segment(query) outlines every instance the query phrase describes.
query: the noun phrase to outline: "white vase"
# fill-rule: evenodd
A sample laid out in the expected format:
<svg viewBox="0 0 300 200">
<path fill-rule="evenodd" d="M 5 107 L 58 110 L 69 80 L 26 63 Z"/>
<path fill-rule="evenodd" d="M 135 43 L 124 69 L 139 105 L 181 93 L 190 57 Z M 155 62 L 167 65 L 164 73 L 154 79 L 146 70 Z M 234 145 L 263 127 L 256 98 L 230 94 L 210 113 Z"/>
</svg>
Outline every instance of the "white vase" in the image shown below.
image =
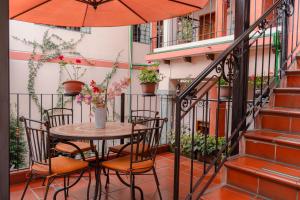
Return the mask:
<svg viewBox="0 0 300 200">
<path fill-rule="evenodd" d="M 95 111 L 95 127 L 98 128 L 105 128 L 106 118 L 106 109 L 104 108 L 96 108 Z"/>
</svg>

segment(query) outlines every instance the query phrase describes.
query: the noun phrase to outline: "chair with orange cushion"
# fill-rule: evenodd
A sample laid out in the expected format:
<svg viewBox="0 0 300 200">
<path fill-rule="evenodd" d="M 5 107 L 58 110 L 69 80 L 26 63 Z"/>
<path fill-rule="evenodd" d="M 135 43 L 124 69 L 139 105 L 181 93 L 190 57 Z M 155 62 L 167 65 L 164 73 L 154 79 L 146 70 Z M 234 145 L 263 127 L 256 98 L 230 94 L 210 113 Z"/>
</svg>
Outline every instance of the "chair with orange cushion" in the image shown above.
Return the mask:
<svg viewBox="0 0 300 200">
<path fill-rule="evenodd" d="M 144 121 L 144 123 L 148 123 L 148 121 L 147 120 L 156 118 L 159 114 L 158 112 L 149 110 L 132 110 L 131 113 L 130 117 L 129 122 L 134 123 L 136 123 L 140 121 Z M 115 153 L 120 155 L 121 151 L 124 154 L 129 154 L 130 152 L 130 146 L 127 144 L 122 144 L 110 147 L 109 147 L 107 155 L 107 159 L 109 156 L 110 152 Z M 134 148 L 136 148 L 135 146 Z"/>
<path fill-rule="evenodd" d="M 73 111 L 72 109 L 62 108 L 53 108 L 44 111 L 47 119 L 45 120 L 49 121 L 50 127 L 54 127 L 63 125 L 72 124 L 73 122 Z M 61 140 L 53 139 L 52 138 L 51 144 L 52 148 L 53 146 L 57 152 L 68 154 L 72 157 L 79 153 L 78 149 L 74 146 L 75 145 L 79 148 L 83 152 L 91 150 L 91 146 L 89 142 L 77 141 L 68 141 L 68 143 L 70 143 L 74 144 L 74 145 L 70 145 L 62 142 L 59 141 Z"/>
<path fill-rule="evenodd" d="M 116 172 L 116 174 L 122 183 L 130 187 L 131 195 L 131 199 L 135 199 L 135 189 L 139 190 L 143 200 L 143 192 L 141 188 L 135 185 L 135 175 L 142 175 L 152 171 L 155 179 L 156 184 L 160 199 L 162 199 L 161 192 L 160 193 L 159 183 L 155 168 L 155 161 L 157 150 L 160 140 L 164 124 L 168 119 L 156 118 L 132 123 L 132 132 L 129 145 L 130 149 L 129 155 L 122 156 L 120 157 L 102 162 L 101 166 L 105 169 L 112 170 Z M 123 180 L 120 174 L 130 175 L 130 184 Z M 138 125 L 148 124 L 142 128 Z"/>
<path fill-rule="evenodd" d="M 29 149 L 30 163 L 30 167 L 29 178 L 23 191 L 21 199 L 23 199 L 26 193 L 29 184 L 33 178 L 44 178 L 46 181 L 46 190 L 44 195 L 44 199 L 48 198 L 47 197 L 49 188 L 54 179 L 60 177 L 64 178 L 64 188 L 57 190 L 54 194 L 53 199 L 56 199 L 57 194 L 62 191 L 64 191 L 65 199 L 67 198 L 67 190 L 75 185 L 81 178 L 84 172 L 88 171 L 89 177 L 88 187 L 87 194 L 87 200 L 89 197 L 89 191 L 91 180 L 91 174 L 89 166 L 89 163 L 84 160 L 78 160 L 68 157 L 63 156 L 57 157 L 53 157 L 54 152 L 55 150 L 50 147 L 49 122 L 45 123 L 21 117 L 20 121 L 24 123 L 27 139 Z M 70 185 L 66 185 L 66 178 L 73 174 L 76 174 L 80 172 L 80 176 Z M 78 151 L 82 153 L 79 148 Z"/>
<path fill-rule="evenodd" d="M 147 120 L 156 118 L 159 114 L 158 112 L 149 110 L 131 110 L 131 114 L 130 117 L 129 122 L 134 123 L 136 123 L 140 121 L 146 121 L 143 123 L 148 123 L 148 121 Z M 122 144 L 109 147 L 108 150 L 106 158 L 109 159 L 110 153 L 115 153 L 117 157 L 130 154 L 130 148 L 129 143 L 125 144 Z M 107 187 L 110 181 L 109 180 L 109 169 L 108 172 L 106 174 L 107 177 L 105 187 Z M 135 143 L 134 145 L 134 149 L 137 149 L 137 147 Z M 145 124 L 143 125 L 148 125 L 146 124 Z M 140 147 L 139 149 L 141 149 Z"/>
</svg>

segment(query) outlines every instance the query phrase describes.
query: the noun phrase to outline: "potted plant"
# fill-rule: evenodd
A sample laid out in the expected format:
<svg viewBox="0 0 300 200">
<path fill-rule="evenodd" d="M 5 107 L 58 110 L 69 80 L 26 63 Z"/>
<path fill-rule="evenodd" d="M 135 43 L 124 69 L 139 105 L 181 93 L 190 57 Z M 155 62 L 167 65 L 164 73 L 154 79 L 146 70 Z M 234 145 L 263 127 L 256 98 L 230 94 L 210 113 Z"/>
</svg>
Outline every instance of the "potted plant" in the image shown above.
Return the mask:
<svg viewBox="0 0 300 200">
<path fill-rule="evenodd" d="M 140 71 L 139 77 L 138 77 L 140 81 L 142 89 L 142 91 L 144 94 L 145 95 L 154 95 L 157 87 L 157 84 L 163 79 L 163 75 L 159 73 L 157 69 L 156 68 L 152 68 L 148 67 Z"/>
<path fill-rule="evenodd" d="M 219 150 L 224 144 L 225 146 L 225 141 L 224 137 L 218 137 L 217 140 L 216 140 L 215 136 L 206 135 L 208 136 L 206 136 L 200 132 L 196 132 L 194 136 L 194 143 L 193 152 L 194 158 L 198 160 L 198 161 L 211 163 L 216 156 Z M 191 157 L 192 145 L 192 135 L 188 129 L 183 127 L 182 131 L 180 145 L 181 153 L 182 155 L 187 157 Z M 175 146 L 175 135 L 172 131 L 170 135 L 169 134 L 170 144 L 171 150 L 173 150 Z M 218 142 L 218 148 L 216 148 L 216 141 Z M 206 144 L 205 142 L 206 139 Z"/>
<path fill-rule="evenodd" d="M 126 78 L 118 82 L 113 83 L 111 88 L 108 89 L 101 85 L 102 84 L 98 85 L 97 84 L 94 80 L 91 81 L 89 85 L 85 84 L 82 89 L 80 93 L 76 96 L 76 100 L 78 104 L 83 102 L 87 104 L 88 105 L 92 105 L 92 111 L 94 112 L 95 120 L 95 127 L 98 128 L 105 128 L 106 118 L 106 112 L 107 108 L 106 108 L 108 100 L 114 99 L 116 95 L 117 96 L 121 95 L 122 91 L 127 88 L 130 82 L 130 79 Z"/>
<path fill-rule="evenodd" d="M 60 55 L 62 56 L 59 56 L 59 64 L 62 69 L 64 69 L 67 74 L 69 79 L 68 80 L 63 82 L 63 84 L 66 96 L 67 95 L 74 96 L 79 94 L 81 91 L 84 84 L 83 82 L 82 82 L 78 80 L 83 77 L 86 72 L 86 69 L 82 70 L 79 64 L 81 64 L 81 60 L 80 59 L 76 59 L 75 61 L 75 65 L 73 62 L 67 62 L 64 60 L 64 56 Z M 69 71 L 68 66 L 69 64 L 70 66 L 73 71 L 72 73 Z"/>
<path fill-rule="evenodd" d="M 22 123 L 18 121 L 17 116 L 13 113 L 10 114 L 9 134 L 10 143 L 9 141 L 10 149 L 9 148 L 10 165 L 10 169 L 19 169 L 25 167 L 25 162 L 26 164 L 25 157 L 26 153 L 27 153 L 25 137 L 24 136 L 24 127 Z"/>
<path fill-rule="evenodd" d="M 224 79 L 222 77 L 219 81 L 220 95 L 221 98 L 229 98 L 231 95 L 231 87 L 227 81 Z"/>
<path fill-rule="evenodd" d="M 255 98 L 259 96 L 261 92 L 261 87 L 264 88 L 264 87 L 267 83 L 267 77 L 255 76 L 257 77 L 253 76 L 250 76 L 248 82 L 248 99 L 253 99 L 254 85 L 255 87 Z"/>
</svg>

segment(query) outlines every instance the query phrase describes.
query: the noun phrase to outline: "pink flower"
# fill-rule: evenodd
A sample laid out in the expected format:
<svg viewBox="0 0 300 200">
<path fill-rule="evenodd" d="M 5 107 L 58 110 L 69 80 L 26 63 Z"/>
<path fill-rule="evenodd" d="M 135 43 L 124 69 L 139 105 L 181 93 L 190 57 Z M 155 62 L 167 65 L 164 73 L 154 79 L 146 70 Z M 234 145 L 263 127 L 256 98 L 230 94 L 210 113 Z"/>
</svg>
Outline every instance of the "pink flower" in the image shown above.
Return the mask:
<svg viewBox="0 0 300 200">
<path fill-rule="evenodd" d="M 92 101 L 92 96 L 90 95 L 85 95 L 84 98 L 84 102 L 88 105 L 90 105 Z"/>
<path fill-rule="evenodd" d="M 80 94 L 76 96 L 76 101 L 77 103 L 81 103 L 83 100 L 83 96 L 84 95 Z"/>
<path fill-rule="evenodd" d="M 75 61 L 78 65 L 79 63 L 80 65 L 81 61 L 80 59 L 76 59 Z"/>
</svg>

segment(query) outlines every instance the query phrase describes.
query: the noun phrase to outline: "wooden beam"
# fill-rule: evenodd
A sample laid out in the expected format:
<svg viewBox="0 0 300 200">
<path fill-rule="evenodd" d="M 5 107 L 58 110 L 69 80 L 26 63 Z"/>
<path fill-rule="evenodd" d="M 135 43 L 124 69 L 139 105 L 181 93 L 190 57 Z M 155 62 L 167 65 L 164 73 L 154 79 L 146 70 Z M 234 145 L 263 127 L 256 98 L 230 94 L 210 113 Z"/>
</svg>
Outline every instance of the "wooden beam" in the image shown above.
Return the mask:
<svg viewBox="0 0 300 200">
<path fill-rule="evenodd" d="M 1 46 L 0 51 L 0 72 L 1 70 L 0 77 L 0 111 L 1 109 L 0 116 L 0 156 L 1 160 L 0 165 L 0 175 L 1 179 L 0 184 L 0 200 L 6 200 L 10 199 L 9 194 L 9 115 L 9 106 L 10 108 L 9 99 L 9 24 L 9 20 L 8 10 L 9 12 L 8 0 L 2 0 L 0 8 L 0 42 Z"/>
<path fill-rule="evenodd" d="M 170 60 L 163 60 L 163 63 L 169 65 L 170 65 Z"/>
<path fill-rule="evenodd" d="M 215 54 L 211 53 L 207 53 L 209 54 L 206 54 L 206 58 L 209 60 L 212 60 L 212 62 L 215 58 Z"/>
<path fill-rule="evenodd" d="M 184 61 L 187 62 L 192 63 L 192 57 L 188 56 L 189 57 L 183 57 Z"/>
</svg>

